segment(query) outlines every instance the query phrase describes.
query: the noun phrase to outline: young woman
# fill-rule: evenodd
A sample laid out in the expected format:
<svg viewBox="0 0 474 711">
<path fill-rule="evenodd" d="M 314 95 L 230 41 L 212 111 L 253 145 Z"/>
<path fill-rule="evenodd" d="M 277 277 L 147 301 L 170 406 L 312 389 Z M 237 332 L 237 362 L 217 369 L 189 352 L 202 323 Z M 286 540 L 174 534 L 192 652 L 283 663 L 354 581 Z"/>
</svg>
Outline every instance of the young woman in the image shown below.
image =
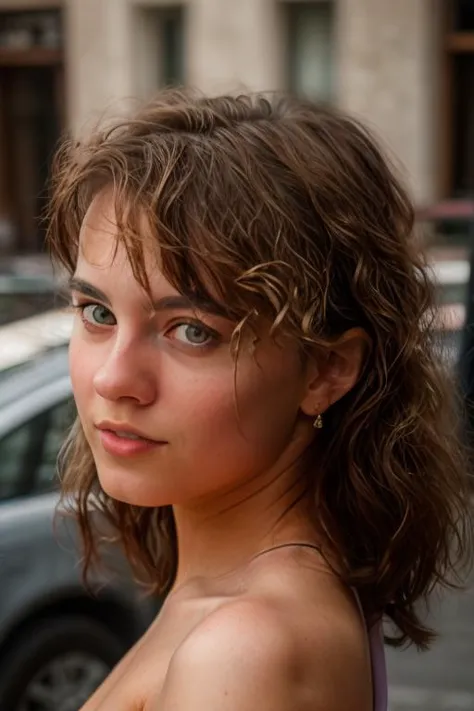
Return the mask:
<svg viewBox="0 0 474 711">
<path fill-rule="evenodd" d="M 133 564 L 166 599 L 157 620 L 84 707 L 88 711 L 381 711 L 387 707 L 381 622 L 388 620 L 387 641 L 427 646 L 432 636 L 419 617 L 417 603 L 438 583 L 447 583 L 469 552 L 464 460 L 456 435 L 452 390 L 431 342 L 431 291 L 413 239 L 413 211 L 409 200 L 372 138 L 355 121 L 337 112 L 288 98 L 238 97 L 203 98 L 168 91 L 131 118 L 59 153 L 55 170 L 49 234 L 53 255 L 70 273 L 71 301 L 77 315 L 70 348 L 71 373 L 79 418 L 62 454 L 64 495 L 73 497 L 89 560 L 96 544 L 90 513 L 98 506 L 114 525 Z"/>
</svg>

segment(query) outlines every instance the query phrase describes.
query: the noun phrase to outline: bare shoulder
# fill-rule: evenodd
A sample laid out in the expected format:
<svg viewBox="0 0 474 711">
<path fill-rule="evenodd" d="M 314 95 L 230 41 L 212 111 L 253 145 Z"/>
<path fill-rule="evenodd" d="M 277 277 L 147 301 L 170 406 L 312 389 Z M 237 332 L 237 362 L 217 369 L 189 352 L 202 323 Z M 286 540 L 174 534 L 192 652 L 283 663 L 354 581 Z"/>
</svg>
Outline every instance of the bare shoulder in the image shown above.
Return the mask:
<svg viewBox="0 0 474 711">
<path fill-rule="evenodd" d="M 293 615 L 284 608 L 258 596 L 233 601 L 222 606 L 205 619 L 177 650 L 171 661 L 156 711 L 197 711 L 205 707 L 209 711 L 253 711 L 258 707 L 269 708 L 275 711 L 330 711 L 370 709 L 369 697 L 357 674 L 341 675 L 346 662 L 352 663 L 351 657 L 357 646 L 342 624 L 341 630 L 335 631 L 322 614 L 320 622 L 308 619 L 306 633 L 299 614 Z M 315 625 L 319 628 L 319 636 L 312 631 Z"/>
<path fill-rule="evenodd" d="M 280 697 L 289 680 L 288 666 L 292 653 L 284 626 L 259 601 L 239 600 L 222 606 L 206 618 L 178 649 L 171 660 L 164 686 L 156 711 L 197 711 L 204 708 L 208 711 L 249 711 L 259 707 L 264 698 L 269 708 L 279 711 L 293 708 Z"/>
</svg>

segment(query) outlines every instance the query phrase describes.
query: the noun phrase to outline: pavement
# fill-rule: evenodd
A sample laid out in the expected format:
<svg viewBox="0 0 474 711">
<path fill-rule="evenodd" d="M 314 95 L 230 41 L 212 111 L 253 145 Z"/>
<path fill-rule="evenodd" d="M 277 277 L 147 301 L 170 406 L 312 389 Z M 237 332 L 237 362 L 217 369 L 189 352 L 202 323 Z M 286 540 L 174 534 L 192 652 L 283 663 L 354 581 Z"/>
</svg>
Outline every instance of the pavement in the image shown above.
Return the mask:
<svg viewBox="0 0 474 711">
<path fill-rule="evenodd" d="M 413 647 L 403 650 L 387 649 L 387 658 L 389 678 L 389 711 L 474 711 L 474 577 L 465 591 L 460 591 L 438 594 L 433 602 L 431 613 L 428 617 L 429 622 L 439 633 L 439 637 L 428 652 L 419 652 Z"/>
</svg>

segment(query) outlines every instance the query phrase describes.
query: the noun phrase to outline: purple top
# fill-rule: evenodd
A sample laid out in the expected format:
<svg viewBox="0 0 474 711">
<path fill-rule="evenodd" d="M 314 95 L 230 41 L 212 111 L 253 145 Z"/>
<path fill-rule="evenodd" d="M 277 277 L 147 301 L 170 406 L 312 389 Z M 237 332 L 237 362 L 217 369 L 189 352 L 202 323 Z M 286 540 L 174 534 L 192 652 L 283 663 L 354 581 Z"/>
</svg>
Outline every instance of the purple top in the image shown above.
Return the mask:
<svg viewBox="0 0 474 711">
<path fill-rule="evenodd" d="M 368 630 L 368 634 L 370 647 L 374 702 L 373 711 L 387 711 L 388 707 L 388 690 L 386 666 L 383 636 L 382 621 L 379 621 Z"/>
<path fill-rule="evenodd" d="M 367 629 L 368 640 L 370 653 L 371 663 L 373 694 L 373 711 L 388 711 L 388 689 L 383 630 L 383 622 L 381 618 L 371 625 L 367 622 L 359 596 L 356 590 L 352 588 L 359 609 Z"/>
</svg>

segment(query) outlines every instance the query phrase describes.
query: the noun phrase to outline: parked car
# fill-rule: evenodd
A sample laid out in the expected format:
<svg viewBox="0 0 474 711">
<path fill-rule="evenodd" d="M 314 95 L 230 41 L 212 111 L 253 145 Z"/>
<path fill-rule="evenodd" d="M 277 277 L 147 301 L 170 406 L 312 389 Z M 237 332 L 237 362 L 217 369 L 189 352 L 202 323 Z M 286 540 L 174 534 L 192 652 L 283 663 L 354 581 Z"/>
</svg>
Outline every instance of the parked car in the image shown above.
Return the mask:
<svg viewBox="0 0 474 711">
<path fill-rule="evenodd" d="M 38 353 L 27 362 L 18 362 L 0 372 L 0 707 L 4 711 L 77 711 L 128 648 L 145 630 L 157 613 L 160 602 L 150 597 L 136 584 L 121 552 L 113 547 L 107 551 L 108 565 L 104 571 L 94 573 L 91 584 L 93 594 L 87 591 L 82 582 L 81 557 L 78 531 L 72 518 L 59 517 L 54 527 L 55 509 L 59 499 L 56 468 L 58 450 L 75 413 L 69 378 L 66 347 L 57 346 Z"/>
</svg>

